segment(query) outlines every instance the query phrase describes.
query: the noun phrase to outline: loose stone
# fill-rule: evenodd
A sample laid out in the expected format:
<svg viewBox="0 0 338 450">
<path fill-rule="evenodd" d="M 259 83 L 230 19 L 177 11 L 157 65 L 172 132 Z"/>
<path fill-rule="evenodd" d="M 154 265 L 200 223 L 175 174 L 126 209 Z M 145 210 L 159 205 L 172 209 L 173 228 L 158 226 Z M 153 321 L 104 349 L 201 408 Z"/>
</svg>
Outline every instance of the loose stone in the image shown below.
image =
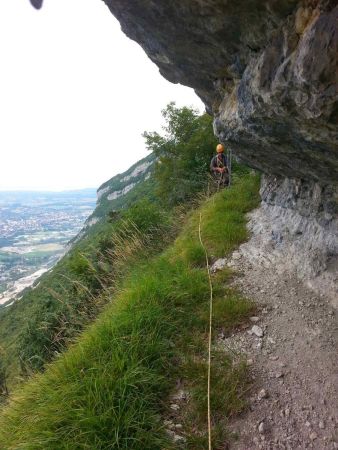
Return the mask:
<svg viewBox="0 0 338 450">
<path fill-rule="evenodd" d="M 262 400 L 263 399 L 268 398 L 268 395 L 265 389 L 262 389 L 258 394 L 258 400 Z"/>
<path fill-rule="evenodd" d="M 312 432 L 310 435 L 310 438 L 313 442 L 313 440 L 317 439 L 317 433 L 316 432 Z"/>
<path fill-rule="evenodd" d="M 265 426 L 263 420 L 259 425 L 258 429 L 259 433 L 263 434 L 265 431 Z"/>
<path fill-rule="evenodd" d="M 256 325 L 254 325 L 251 329 L 251 333 L 257 336 L 258 337 L 263 337 L 264 333 L 261 327 L 260 327 Z"/>
<path fill-rule="evenodd" d="M 251 316 L 253 317 L 250 317 L 250 321 L 253 322 L 258 322 L 259 321 L 259 317 L 255 316 Z"/>
<path fill-rule="evenodd" d="M 173 438 L 174 442 L 186 442 L 186 439 L 182 436 L 175 434 L 174 433 Z"/>
</svg>

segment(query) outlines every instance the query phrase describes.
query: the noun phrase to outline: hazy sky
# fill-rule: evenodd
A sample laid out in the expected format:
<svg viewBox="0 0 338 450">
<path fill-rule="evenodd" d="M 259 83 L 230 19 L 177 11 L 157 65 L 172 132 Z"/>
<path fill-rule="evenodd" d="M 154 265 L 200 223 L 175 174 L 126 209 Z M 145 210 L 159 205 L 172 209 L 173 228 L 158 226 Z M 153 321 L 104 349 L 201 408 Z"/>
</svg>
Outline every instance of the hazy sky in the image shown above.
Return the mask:
<svg viewBox="0 0 338 450">
<path fill-rule="evenodd" d="M 193 105 L 203 110 L 202 104 L 191 89 L 171 84 L 160 76 L 157 68 L 147 57 L 141 48 L 122 33 L 117 22 L 101 0 L 46 0 L 41 11 L 33 10 L 28 0 L 0 0 L 0 190 L 13 189 L 68 189 L 86 187 L 96 187 L 114 175 L 125 170 L 133 163 L 147 154 L 141 132 L 159 129 L 162 121 L 160 111 L 169 101 L 174 100 L 179 105 Z"/>
</svg>

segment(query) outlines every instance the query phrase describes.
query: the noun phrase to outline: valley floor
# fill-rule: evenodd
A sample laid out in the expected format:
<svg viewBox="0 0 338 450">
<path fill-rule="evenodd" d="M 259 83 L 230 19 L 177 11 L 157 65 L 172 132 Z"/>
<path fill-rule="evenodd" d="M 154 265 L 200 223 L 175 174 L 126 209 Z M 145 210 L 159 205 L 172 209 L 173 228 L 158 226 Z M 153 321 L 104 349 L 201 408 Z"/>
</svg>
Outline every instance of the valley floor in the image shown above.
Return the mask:
<svg viewBox="0 0 338 450">
<path fill-rule="evenodd" d="M 235 268 L 239 275 L 234 282 L 244 295 L 254 300 L 258 306 L 258 311 L 247 329 L 230 337 L 220 336 L 218 342 L 221 347 L 246 353 L 254 382 L 248 411 L 232 423 L 232 431 L 238 432 L 239 438 L 232 448 L 238 450 L 264 449 L 268 450 L 313 448 L 317 450 L 338 449 L 337 429 L 338 393 L 337 354 L 337 328 L 336 313 L 332 308 L 328 299 L 317 295 L 305 288 L 294 276 L 277 274 L 273 268 L 268 269 L 258 264 L 254 266 L 237 250 L 228 264 Z"/>
</svg>

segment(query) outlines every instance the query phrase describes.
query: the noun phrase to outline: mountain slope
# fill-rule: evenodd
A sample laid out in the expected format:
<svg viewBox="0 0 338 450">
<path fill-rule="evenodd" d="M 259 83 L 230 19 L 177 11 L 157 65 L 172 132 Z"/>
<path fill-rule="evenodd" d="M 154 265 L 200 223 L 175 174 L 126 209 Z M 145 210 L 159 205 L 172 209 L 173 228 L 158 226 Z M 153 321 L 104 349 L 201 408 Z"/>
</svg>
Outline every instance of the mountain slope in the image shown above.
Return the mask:
<svg viewBox="0 0 338 450">
<path fill-rule="evenodd" d="M 40 277 L 33 287 L 25 292 L 22 298 L 9 307 L 0 309 L 0 379 L 0 391 L 1 389 L 1 380 L 6 378 L 11 386 L 18 375 L 27 375 L 33 370 L 42 368 L 44 362 L 50 360 L 55 354 L 60 352 L 64 346 L 83 326 L 94 318 L 101 306 L 92 301 L 90 293 L 82 292 L 80 288 L 74 284 L 75 280 L 86 285 L 87 280 L 79 267 L 79 255 L 84 254 L 86 258 L 96 260 L 101 247 L 101 243 L 110 238 L 114 228 L 110 215 L 111 212 L 124 209 L 141 199 L 153 197 L 155 180 L 150 177 L 155 156 L 151 154 L 123 173 L 113 177 L 99 188 L 97 205 L 91 217 L 87 220 L 83 229 L 71 243 L 68 253 L 60 260 L 52 270 Z M 97 295 L 100 290 L 99 286 L 95 286 Z"/>
<path fill-rule="evenodd" d="M 47 368 L 46 373 L 37 376 L 16 392 L 0 416 L 1 448 L 68 449 L 86 448 L 105 449 L 152 450 L 172 447 L 164 430 L 163 421 L 167 411 L 164 403 L 170 390 L 174 388 L 176 377 L 183 377 L 190 386 L 193 421 L 188 416 L 187 423 L 194 423 L 194 427 L 186 436 L 188 448 L 196 450 L 205 448 L 207 438 L 204 417 L 197 411 L 205 409 L 205 396 L 201 394 L 205 387 L 205 331 L 208 319 L 209 283 L 204 266 L 205 256 L 198 239 L 199 218 L 202 217 L 202 231 L 204 241 L 212 257 L 223 256 L 247 238 L 245 213 L 258 204 L 258 176 L 248 175 L 236 181 L 232 188 L 204 201 L 201 207 L 189 214 L 175 243 L 160 255 L 141 261 L 131 268 L 121 287 L 96 321 L 67 352 Z M 212 398 L 214 421 L 216 425 L 214 438 L 220 445 L 224 440 L 224 420 L 243 407 L 243 397 L 246 381 L 244 366 L 231 360 L 230 355 L 219 355 L 213 369 L 217 385 Z M 226 271 L 221 277 L 214 278 L 215 298 L 215 323 L 229 329 L 245 320 L 252 313 L 253 305 L 228 289 L 225 281 L 229 275 Z M 196 424 L 200 430 L 196 434 Z M 221 220 L 223 227 L 218 226 Z"/>
<path fill-rule="evenodd" d="M 69 252 L 38 286 L 13 305 L 0 319 L 7 327 L 4 341 L 7 352 L 0 373 L 4 392 L 6 387 L 6 370 L 11 378 L 11 391 L 0 414 L 0 448 L 64 449 L 73 450 L 80 448 L 97 449 L 121 448 L 131 450 L 173 449 L 177 441 L 186 442 L 188 449 L 201 450 L 206 448 L 207 434 L 205 417 L 206 333 L 209 317 L 209 278 L 205 268 L 206 254 L 198 239 L 200 226 L 210 260 L 229 253 L 248 237 L 246 226 L 246 213 L 258 204 L 259 177 L 234 163 L 231 188 L 218 192 L 217 183 L 207 174 L 215 143 L 209 115 L 200 116 L 194 110 L 169 104 L 164 113 L 167 122 L 164 134 L 146 133 L 146 142 L 149 149 L 153 150 L 158 161 L 153 172 L 149 159 L 106 183 L 99 191 L 100 198 L 93 222 L 93 216 Z M 245 362 L 215 348 L 213 355 L 213 389 L 211 398 L 213 415 L 213 441 L 219 448 L 229 441 L 226 424 L 228 417 L 242 411 L 249 382 Z M 226 269 L 213 276 L 215 337 L 243 324 L 256 308 L 253 304 L 228 286 L 230 272 Z M 178 379 L 184 384 L 186 403 L 179 406 L 174 399 L 180 394 L 174 392 Z M 185 429 L 176 435 L 170 427 L 173 419 Z M 19 373 L 29 379 L 13 387 Z"/>
<path fill-rule="evenodd" d="M 131 267 L 139 259 L 160 251 L 178 230 L 181 215 L 180 210 L 190 210 L 201 193 L 209 189 L 210 180 L 208 173 L 210 159 L 216 144 L 211 124 L 211 118 L 187 107 L 178 108 L 171 102 L 162 113 L 166 123 L 163 136 L 155 132 L 145 133 L 146 145 L 151 153 L 124 173 L 114 177 L 99 188 L 97 207 L 79 235 L 73 242 L 69 251 L 50 272 L 41 277 L 37 285 L 11 306 L 0 312 L 0 386 L 6 394 L 7 388 L 35 372 L 43 369 L 45 364 L 60 354 L 86 325 L 92 322 Z M 146 241 L 148 254 L 144 255 L 139 249 Z M 155 158 L 161 163 L 153 170 Z"/>
<path fill-rule="evenodd" d="M 116 210 L 127 207 L 132 202 L 135 197 L 135 188 L 139 188 L 141 183 L 148 180 L 150 177 L 153 165 L 155 161 L 155 155 L 153 153 L 142 159 L 132 166 L 125 172 L 115 176 L 100 186 L 97 192 L 98 199 L 97 206 L 95 210 L 86 223 L 97 220 L 105 216 L 108 211 Z M 134 195 L 130 194 L 133 192 Z"/>
</svg>

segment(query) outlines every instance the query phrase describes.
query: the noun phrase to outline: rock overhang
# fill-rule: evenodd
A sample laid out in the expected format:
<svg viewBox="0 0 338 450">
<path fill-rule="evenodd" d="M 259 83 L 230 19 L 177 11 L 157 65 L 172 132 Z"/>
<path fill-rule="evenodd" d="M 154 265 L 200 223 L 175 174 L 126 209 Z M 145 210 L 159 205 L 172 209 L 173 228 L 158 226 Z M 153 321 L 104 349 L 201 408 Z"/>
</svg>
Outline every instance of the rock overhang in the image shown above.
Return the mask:
<svg viewBox="0 0 338 450">
<path fill-rule="evenodd" d="M 269 174 L 313 180 L 322 184 L 338 183 L 338 87 L 337 64 L 338 40 L 338 8 L 336 0 L 310 1 L 299 2 L 294 0 L 173 0 L 169 2 L 164 0 L 104 0 L 111 11 L 119 20 L 123 31 L 142 46 L 151 60 L 158 66 L 161 74 L 170 81 L 192 87 L 204 102 L 208 111 L 213 112 L 215 132 L 246 163 Z"/>
</svg>

